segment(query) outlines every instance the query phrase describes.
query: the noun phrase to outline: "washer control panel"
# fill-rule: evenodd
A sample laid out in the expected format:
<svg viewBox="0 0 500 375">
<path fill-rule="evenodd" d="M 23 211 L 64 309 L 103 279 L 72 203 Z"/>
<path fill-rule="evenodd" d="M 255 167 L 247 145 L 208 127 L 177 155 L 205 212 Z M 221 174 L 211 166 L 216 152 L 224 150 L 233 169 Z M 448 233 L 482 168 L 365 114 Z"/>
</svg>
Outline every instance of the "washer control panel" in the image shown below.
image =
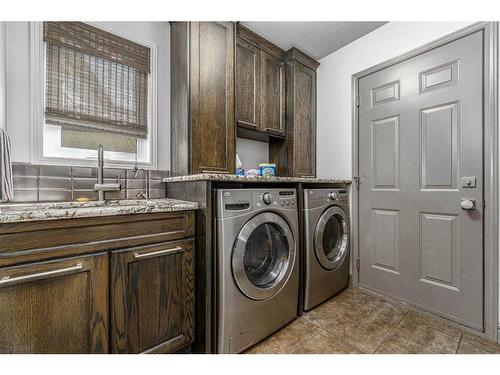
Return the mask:
<svg viewBox="0 0 500 375">
<path fill-rule="evenodd" d="M 272 208 L 286 208 L 295 209 L 297 203 L 295 190 L 291 189 L 283 190 L 271 190 L 253 191 L 253 201 L 256 208 L 263 208 L 267 207 Z"/>
<path fill-rule="evenodd" d="M 216 191 L 217 209 L 216 216 L 218 219 L 237 216 L 253 211 L 270 209 L 296 211 L 297 209 L 297 201 L 296 190 L 291 188 L 278 189 L 274 188 L 262 189 L 220 189 Z"/>
</svg>

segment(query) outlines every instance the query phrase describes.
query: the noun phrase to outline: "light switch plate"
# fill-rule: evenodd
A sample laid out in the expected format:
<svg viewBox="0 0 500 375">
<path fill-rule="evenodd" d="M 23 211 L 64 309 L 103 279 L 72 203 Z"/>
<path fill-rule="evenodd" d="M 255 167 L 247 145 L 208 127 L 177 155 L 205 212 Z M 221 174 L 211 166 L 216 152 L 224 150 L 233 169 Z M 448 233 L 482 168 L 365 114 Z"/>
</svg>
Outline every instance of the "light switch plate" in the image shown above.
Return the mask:
<svg viewBox="0 0 500 375">
<path fill-rule="evenodd" d="M 461 180 L 461 184 L 463 188 L 476 188 L 476 177 L 462 177 Z"/>
</svg>

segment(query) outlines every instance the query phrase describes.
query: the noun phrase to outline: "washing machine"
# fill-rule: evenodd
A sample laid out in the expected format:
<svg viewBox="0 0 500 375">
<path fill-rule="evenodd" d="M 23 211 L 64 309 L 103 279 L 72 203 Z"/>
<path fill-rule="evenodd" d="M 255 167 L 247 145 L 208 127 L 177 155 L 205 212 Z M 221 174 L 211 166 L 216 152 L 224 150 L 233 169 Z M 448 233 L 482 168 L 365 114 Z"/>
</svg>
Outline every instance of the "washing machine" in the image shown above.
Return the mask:
<svg viewBox="0 0 500 375">
<path fill-rule="evenodd" d="M 304 310 L 309 310 L 330 298 L 348 286 L 349 281 L 350 255 L 349 210 L 348 194 L 345 188 L 337 189 L 304 189 L 304 206 L 302 211 L 304 228 L 304 293 Z"/>
<path fill-rule="evenodd" d="M 296 193 L 295 189 L 222 189 L 216 191 L 217 210 L 216 215 L 217 230 L 216 279 L 216 318 L 214 322 L 217 334 L 216 347 L 218 353 L 239 353 L 257 343 L 285 325 L 297 316 L 299 284 L 298 239 L 298 217 Z"/>
</svg>

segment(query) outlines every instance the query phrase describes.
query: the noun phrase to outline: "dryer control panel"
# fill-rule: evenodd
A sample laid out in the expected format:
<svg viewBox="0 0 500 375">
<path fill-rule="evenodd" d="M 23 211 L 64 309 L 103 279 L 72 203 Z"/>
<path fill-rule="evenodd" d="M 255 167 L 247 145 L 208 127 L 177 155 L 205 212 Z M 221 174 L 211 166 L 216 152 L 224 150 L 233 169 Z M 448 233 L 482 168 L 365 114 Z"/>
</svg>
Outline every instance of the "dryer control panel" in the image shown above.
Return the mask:
<svg viewBox="0 0 500 375">
<path fill-rule="evenodd" d="M 348 206 L 348 194 L 347 189 L 343 188 L 337 189 L 308 189 L 304 190 L 304 208 L 307 209 L 320 207 L 326 205 L 332 204 L 336 204 L 344 206 Z"/>
</svg>

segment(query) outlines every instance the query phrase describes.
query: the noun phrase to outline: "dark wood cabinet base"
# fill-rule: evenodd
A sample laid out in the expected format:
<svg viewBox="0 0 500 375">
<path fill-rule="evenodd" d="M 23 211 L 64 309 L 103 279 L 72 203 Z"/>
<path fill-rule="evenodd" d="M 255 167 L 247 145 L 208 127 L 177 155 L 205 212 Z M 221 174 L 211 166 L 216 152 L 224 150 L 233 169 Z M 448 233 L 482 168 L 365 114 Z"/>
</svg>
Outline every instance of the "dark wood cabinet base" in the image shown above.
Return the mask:
<svg viewBox="0 0 500 375">
<path fill-rule="evenodd" d="M 6 224 L 0 226 L 0 353 L 172 353 L 192 344 L 194 340 L 195 247 L 194 238 L 195 213 L 191 211 L 168 213 L 132 215 L 101 218 L 58 220 L 41 222 Z"/>
</svg>

